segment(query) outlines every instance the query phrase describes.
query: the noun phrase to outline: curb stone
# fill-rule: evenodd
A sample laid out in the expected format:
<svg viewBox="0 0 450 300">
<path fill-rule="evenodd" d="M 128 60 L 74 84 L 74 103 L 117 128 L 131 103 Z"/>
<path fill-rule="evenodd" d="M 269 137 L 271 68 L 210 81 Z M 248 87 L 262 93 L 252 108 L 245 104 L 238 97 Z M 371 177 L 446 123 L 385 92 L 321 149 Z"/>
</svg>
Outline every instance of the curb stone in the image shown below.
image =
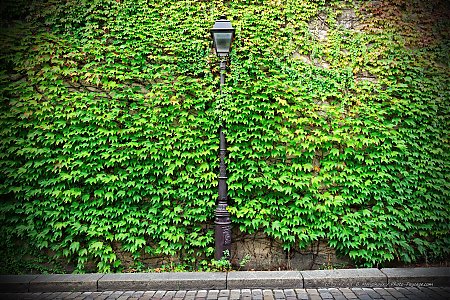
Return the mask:
<svg viewBox="0 0 450 300">
<path fill-rule="evenodd" d="M 380 270 L 387 276 L 388 280 L 388 286 L 390 287 L 394 286 L 398 287 L 407 286 L 441 286 L 450 287 L 450 267 L 431 267 L 429 268 L 384 268 Z"/>
<path fill-rule="evenodd" d="M 240 271 L 236 272 L 229 272 L 227 279 L 227 289 L 260 289 L 283 288 L 303 288 L 303 278 L 301 272 L 297 271 Z"/>
<path fill-rule="evenodd" d="M 317 270 L 307 271 L 240 271 L 225 273 L 200 272 L 182 273 L 131 273 L 109 274 L 63 274 L 41 275 L 0 275 L 0 292 L 75 292 L 79 291 L 86 292 L 98 292 L 110 290 L 137 290 L 144 291 L 165 289 L 166 290 L 203 290 L 274 289 L 303 289 L 331 287 L 335 288 L 344 287 L 354 288 L 398 287 L 450 287 L 450 267 L 442 268 L 412 268 L 360 269 Z"/>
<path fill-rule="evenodd" d="M 346 269 L 324 270 L 301 271 L 304 281 L 304 288 L 310 288 L 335 287 L 378 287 L 387 285 L 387 277 L 379 269 L 373 268 L 368 269 Z"/>
<path fill-rule="evenodd" d="M 98 280 L 98 291 L 115 290 L 157 290 L 162 288 L 170 290 L 215 289 L 226 289 L 226 273 L 190 272 L 181 272 L 177 273 L 132 273 L 110 274 L 105 274 L 102 278 Z"/>
<path fill-rule="evenodd" d="M 31 281 L 37 278 L 39 275 L 0 275 L 0 292 L 28 292 L 29 290 L 29 286 Z"/>
<path fill-rule="evenodd" d="M 40 275 L 35 279 L 30 282 L 29 287 L 29 292 L 96 292 L 98 287 L 97 286 L 98 282 L 104 274 L 96 273 L 92 274 L 60 274 Z"/>
</svg>

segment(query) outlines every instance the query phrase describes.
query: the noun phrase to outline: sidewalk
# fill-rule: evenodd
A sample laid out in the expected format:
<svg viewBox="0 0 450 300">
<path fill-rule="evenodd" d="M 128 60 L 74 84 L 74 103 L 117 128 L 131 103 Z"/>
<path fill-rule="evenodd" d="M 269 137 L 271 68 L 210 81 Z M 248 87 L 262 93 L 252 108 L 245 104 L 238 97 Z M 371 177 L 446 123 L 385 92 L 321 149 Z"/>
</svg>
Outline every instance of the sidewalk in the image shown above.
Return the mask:
<svg viewBox="0 0 450 300">
<path fill-rule="evenodd" d="M 199 299 L 207 300 L 218 299 L 309 299 L 367 299 L 400 299 L 421 298 L 450 299 L 450 268 L 417 268 L 353 269 L 300 271 L 270 271 L 214 273 L 197 272 L 193 273 L 129 273 L 107 274 L 68 274 L 36 275 L 0 275 L 0 299 L 138 299 L 184 299 L 188 300 Z"/>
<path fill-rule="evenodd" d="M 101 300 L 109 299 L 128 300 L 148 300 L 152 299 L 157 300 L 224 300 L 236 300 L 240 299 L 247 300 L 307 300 L 305 299 L 317 300 L 378 299 L 394 300 L 407 299 L 432 299 L 443 300 L 450 299 L 450 287 L 410 287 L 400 288 L 332 288 L 310 289 L 244 289 L 222 290 L 196 290 L 166 291 L 162 290 L 154 291 L 116 291 L 94 292 L 58 292 L 14 293 L 0 293 L 1 300 L 50 299 Z"/>
</svg>

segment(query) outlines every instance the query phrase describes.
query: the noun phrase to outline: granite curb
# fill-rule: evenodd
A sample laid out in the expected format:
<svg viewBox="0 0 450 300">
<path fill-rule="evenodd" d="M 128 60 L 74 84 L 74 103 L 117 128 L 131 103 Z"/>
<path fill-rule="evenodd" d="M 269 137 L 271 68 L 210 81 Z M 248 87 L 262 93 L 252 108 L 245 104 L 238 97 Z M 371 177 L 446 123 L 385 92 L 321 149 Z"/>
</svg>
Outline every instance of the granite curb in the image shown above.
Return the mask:
<svg viewBox="0 0 450 300">
<path fill-rule="evenodd" d="M 368 269 L 343 269 L 302 271 L 301 273 L 303 277 L 305 288 L 316 288 L 339 287 L 386 287 L 388 282 L 387 276 L 378 269 L 374 268 L 370 268 Z"/>
<path fill-rule="evenodd" d="M 255 288 L 262 289 L 285 288 L 312 288 L 343 287 L 356 288 L 367 287 L 371 288 L 382 287 L 429 287 L 433 286 L 450 287 L 450 267 L 435 267 L 430 268 L 341 269 L 329 270 L 294 271 L 255 271 L 217 272 L 153 273 L 86 274 L 19 275 L 0 275 L 0 292 L 73 292 L 77 291 L 90 292 L 98 292 L 112 290 L 206 290 L 247 289 Z"/>
<path fill-rule="evenodd" d="M 227 289 L 268 289 L 291 288 L 303 288 L 303 278 L 300 271 L 237 271 L 235 272 L 229 272 L 227 279 Z"/>
<path fill-rule="evenodd" d="M 410 286 L 433 286 L 450 287 L 450 268 L 434 267 L 428 268 L 384 268 L 380 271 L 387 276 L 388 282 L 388 286 L 390 287 L 397 286 L 395 287 Z"/>
<path fill-rule="evenodd" d="M 132 273 L 106 274 L 98 280 L 98 291 L 119 290 L 134 290 L 138 291 L 159 290 L 162 288 L 166 290 L 191 290 L 200 289 L 204 290 L 213 289 L 226 289 L 227 277 L 227 273 L 221 272 L 179 272 L 177 273 Z"/>
</svg>

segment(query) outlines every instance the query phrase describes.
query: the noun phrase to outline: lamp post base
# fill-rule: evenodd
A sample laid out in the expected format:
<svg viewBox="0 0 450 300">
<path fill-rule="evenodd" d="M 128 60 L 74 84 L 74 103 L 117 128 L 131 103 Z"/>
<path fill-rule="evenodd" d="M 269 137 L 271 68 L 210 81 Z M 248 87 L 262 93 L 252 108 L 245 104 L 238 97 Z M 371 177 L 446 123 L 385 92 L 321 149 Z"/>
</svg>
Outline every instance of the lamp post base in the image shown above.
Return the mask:
<svg viewBox="0 0 450 300">
<path fill-rule="evenodd" d="M 215 213 L 215 259 L 220 261 L 224 256 L 224 252 L 228 250 L 227 256 L 230 256 L 231 244 L 232 239 L 231 232 L 231 221 L 229 212 L 227 210 L 228 203 L 227 182 L 227 176 L 225 159 L 227 151 L 226 139 L 224 132 L 224 126 L 220 126 L 219 131 L 220 140 L 219 155 L 220 161 L 218 183 L 218 192 L 219 196 Z"/>
<path fill-rule="evenodd" d="M 231 222 L 229 213 L 226 209 L 228 203 L 219 200 L 216 211 L 215 228 L 215 259 L 218 260 L 222 259 L 225 255 L 224 254 L 230 255 L 231 247 Z"/>
</svg>

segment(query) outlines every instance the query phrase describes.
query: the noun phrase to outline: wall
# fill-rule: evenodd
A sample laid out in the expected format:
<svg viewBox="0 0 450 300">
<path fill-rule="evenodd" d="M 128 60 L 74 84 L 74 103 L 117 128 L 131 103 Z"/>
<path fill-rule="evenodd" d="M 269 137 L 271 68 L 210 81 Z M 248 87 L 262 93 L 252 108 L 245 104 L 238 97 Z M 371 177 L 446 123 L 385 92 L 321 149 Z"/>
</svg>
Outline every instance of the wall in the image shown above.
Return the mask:
<svg viewBox="0 0 450 300">
<path fill-rule="evenodd" d="M 217 181 L 218 126 L 223 119 L 227 124 L 230 209 L 234 228 L 248 235 L 261 234 L 281 244 L 260 254 L 262 258 L 272 251 L 274 264 L 286 265 L 284 250 L 308 252 L 311 246 L 324 243 L 357 266 L 376 266 L 395 261 L 406 262 L 439 259 L 449 254 L 449 163 L 449 9 L 447 1 L 273 1 L 118 1 L 114 0 L 64 1 L 48 0 L 21 6 L 9 0 L 10 12 L 2 23 L 1 37 L 0 110 L 0 211 L 2 250 L 18 239 L 41 251 L 50 251 L 75 265 L 80 272 L 93 268 L 100 272 L 120 271 L 149 257 L 196 266 L 211 260 L 214 248 L 213 226 Z M 211 51 L 210 29 L 217 17 L 226 13 L 237 30 L 223 95 L 219 95 L 218 61 Z M 299 267 L 310 264 L 299 260 Z"/>
</svg>

